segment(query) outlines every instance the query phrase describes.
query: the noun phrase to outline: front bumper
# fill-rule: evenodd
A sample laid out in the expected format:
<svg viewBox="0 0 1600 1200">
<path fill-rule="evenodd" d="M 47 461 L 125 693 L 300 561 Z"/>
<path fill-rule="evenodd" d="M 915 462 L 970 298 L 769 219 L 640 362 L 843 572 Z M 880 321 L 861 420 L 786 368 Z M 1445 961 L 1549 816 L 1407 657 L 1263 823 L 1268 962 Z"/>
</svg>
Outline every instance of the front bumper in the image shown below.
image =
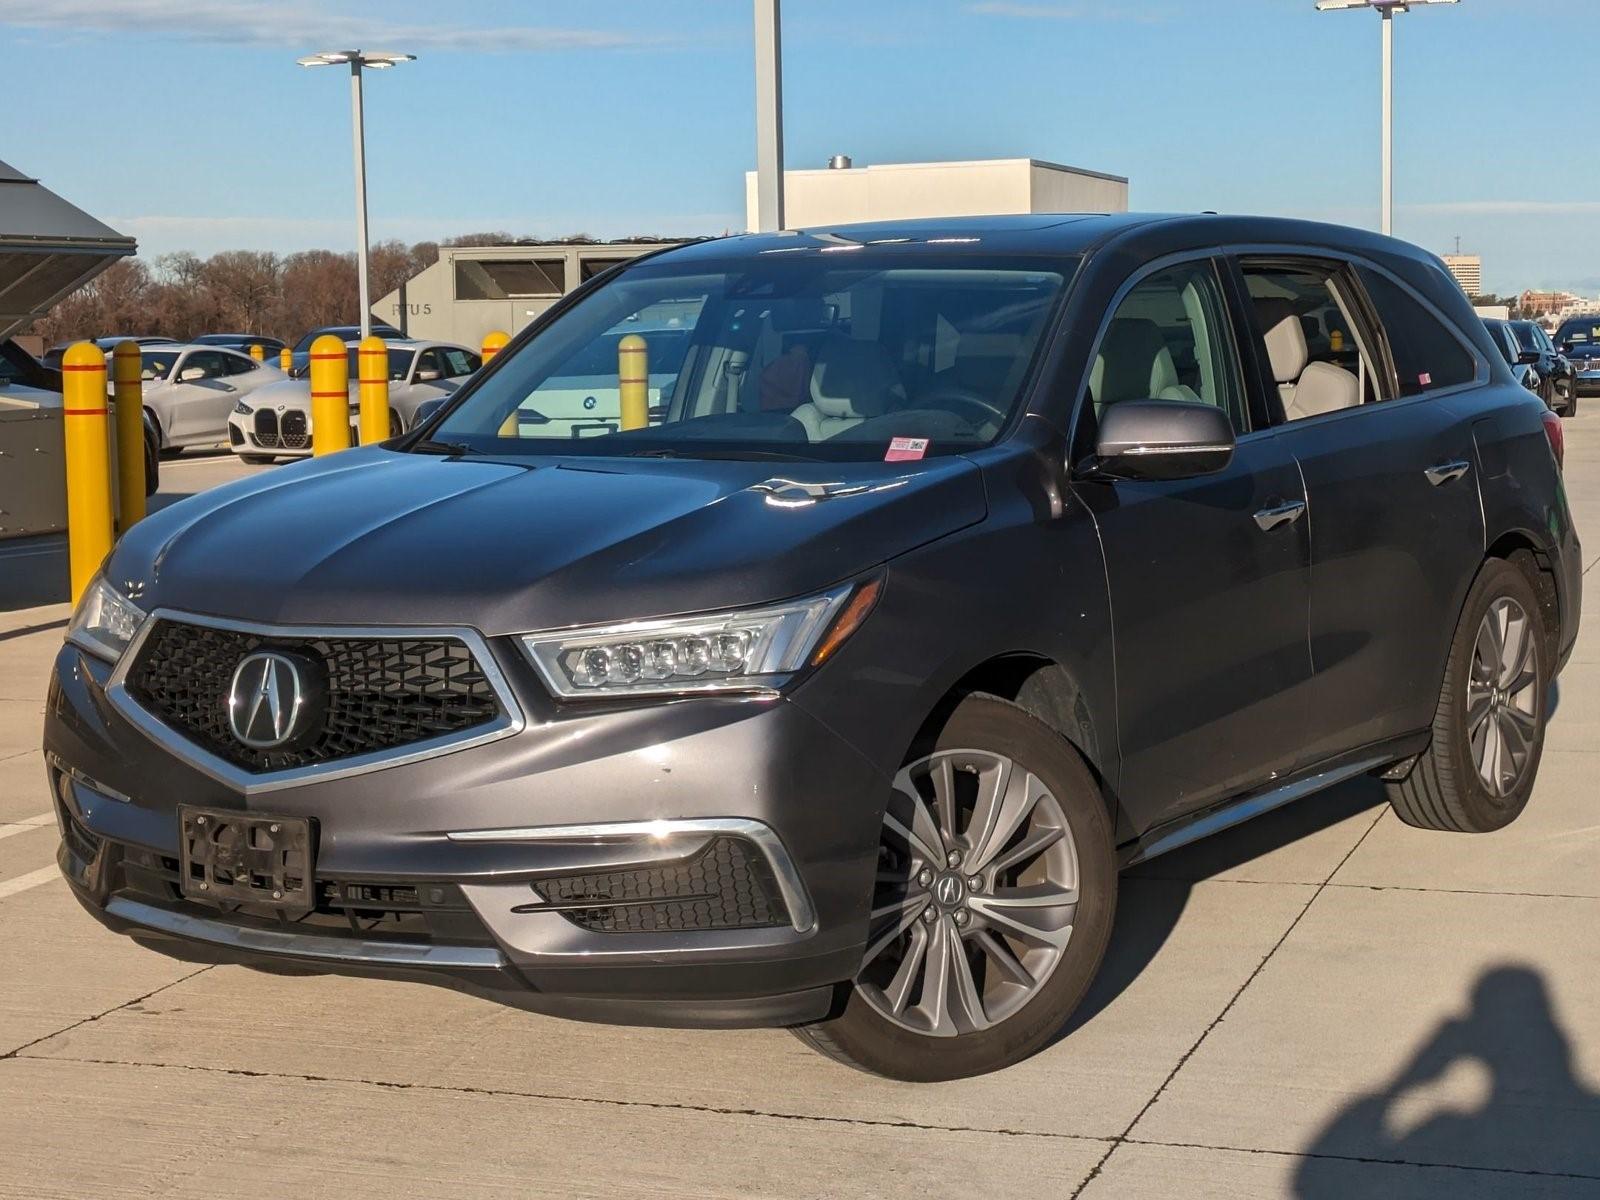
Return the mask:
<svg viewBox="0 0 1600 1200">
<path fill-rule="evenodd" d="M 106 692 L 112 669 L 69 644 L 59 653 L 46 716 L 45 744 L 63 837 L 59 860 L 79 900 L 104 924 L 179 959 L 426 981 L 565 1017 L 632 1023 L 712 1026 L 797 1024 L 826 1014 L 863 952 L 887 777 L 837 735 L 786 699 L 714 699 L 633 707 L 555 706 L 510 646 L 490 647 L 526 717 L 512 735 L 348 777 L 323 777 L 261 791 L 206 771 L 126 716 Z M 179 804 L 313 819 L 319 834 L 315 876 L 330 898 L 304 919 L 186 899 L 178 883 Z M 598 926 L 544 900 L 553 883 L 610 872 L 675 868 L 719 836 L 735 838 L 768 867 L 782 917 L 756 926 Z"/>
</svg>

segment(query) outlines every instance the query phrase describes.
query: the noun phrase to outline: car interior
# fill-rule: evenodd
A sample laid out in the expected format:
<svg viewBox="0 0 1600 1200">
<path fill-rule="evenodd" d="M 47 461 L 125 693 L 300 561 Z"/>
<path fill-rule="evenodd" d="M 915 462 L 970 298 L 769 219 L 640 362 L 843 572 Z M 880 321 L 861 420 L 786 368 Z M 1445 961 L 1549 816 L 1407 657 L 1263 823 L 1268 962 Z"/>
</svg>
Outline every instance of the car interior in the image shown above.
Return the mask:
<svg viewBox="0 0 1600 1200">
<path fill-rule="evenodd" d="M 1287 420 L 1294 421 L 1354 407 L 1380 397 L 1370 357 L 1333 271 L 1310 267 L 1254 267 L 1246 265 L 1245 278 L 1256 322 Z"/>
</svg>

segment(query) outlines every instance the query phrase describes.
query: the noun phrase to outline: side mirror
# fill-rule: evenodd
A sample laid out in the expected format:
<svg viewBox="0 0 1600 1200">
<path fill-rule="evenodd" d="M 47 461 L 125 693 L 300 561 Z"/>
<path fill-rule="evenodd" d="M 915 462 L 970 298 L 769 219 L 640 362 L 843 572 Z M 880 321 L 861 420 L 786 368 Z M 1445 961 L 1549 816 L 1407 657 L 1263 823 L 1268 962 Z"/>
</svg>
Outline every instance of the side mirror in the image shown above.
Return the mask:
<svg viewBox="0 0 1600 1200">
<path fill-rule="evenodd" d="M 1516 360 L 1519 365 L 1537 365 L 1541 360 L 1541 353 L 1536 350 L 1520 350 Z"/>
<path fill-rule="evenodd" d="M 1203 403 L 1151 399 L 1119 402 L 1106 408 L 1101 415 L 1092 473 L 1105 477 L 1135 480 L 1174 480 L 1218 473 L 1228 466 L 1235 450 L 1235 436 L 1229 416 L 1217 407 Z"/>
<path fill-rule="evenodd" d="M 443 376 L 441 371 L 435 368 L 421 368 L 416 375 L 417 382 L 432 382 L 440 380 Z"/>
<path fill-rule="evenodd" d="M 206 369 L 200 366 L 191 366 L 183 369 L 179 376 L 179 382 L 189 382 L 202 380 L 208 377 Z"/>
</svg>

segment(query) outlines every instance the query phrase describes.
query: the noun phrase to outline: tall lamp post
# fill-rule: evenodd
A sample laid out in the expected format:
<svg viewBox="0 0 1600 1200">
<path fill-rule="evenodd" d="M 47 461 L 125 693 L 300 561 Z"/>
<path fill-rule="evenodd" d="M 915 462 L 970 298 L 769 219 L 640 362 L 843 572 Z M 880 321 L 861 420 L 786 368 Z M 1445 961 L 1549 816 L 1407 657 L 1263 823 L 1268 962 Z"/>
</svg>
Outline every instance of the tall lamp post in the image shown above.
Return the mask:
<svg viewBox="0 0 1600 1200">
<path fill-rule="evenodd" d="M 1317 0 L 1316 7 L 1318 11 L 1370 8 L 1378 11 L 1382 19 L 1382 161 L 1382 231 L 1386 236 L 1393 233 L 1393 18 L 1396 13 L 1408 11 L 1412 5 L 1435 4 L 1454 4 L 1459 0 Z"/>
<path fill-rule="evenodd" d="M 362 69 L 387 69 L 402 62 L 414 60 L 415 55 L 348 50 L 324 52 L 300 58 L 296 61 L 303 67 L 318 67 L 346 64 L 350 67 L 357 221 L 358 278 L 361 338 L 371 335 L 368 258 L 368 244 L 362 79 Z"/>
</svg>

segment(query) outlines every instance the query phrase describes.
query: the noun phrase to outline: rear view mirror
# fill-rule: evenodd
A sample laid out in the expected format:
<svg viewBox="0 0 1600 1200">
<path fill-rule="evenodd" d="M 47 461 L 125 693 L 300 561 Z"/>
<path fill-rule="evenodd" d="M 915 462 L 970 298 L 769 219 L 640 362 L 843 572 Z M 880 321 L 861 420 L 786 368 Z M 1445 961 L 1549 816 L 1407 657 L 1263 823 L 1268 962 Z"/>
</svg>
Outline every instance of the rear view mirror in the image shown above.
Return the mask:
<svg viewBox="0 0 1600 1200">
<path fill-rule="evenodd" d="M 1149 399 L 1115 403 L 1102 412 L 1092 472 L 1105 477 L 1139 480 L 1168 480 L 1194 477 L 1220 472 L 1230 464 L 1236 443 L 1230 418 L 1221 409 L 1204 403 Z"/>
</svg>

